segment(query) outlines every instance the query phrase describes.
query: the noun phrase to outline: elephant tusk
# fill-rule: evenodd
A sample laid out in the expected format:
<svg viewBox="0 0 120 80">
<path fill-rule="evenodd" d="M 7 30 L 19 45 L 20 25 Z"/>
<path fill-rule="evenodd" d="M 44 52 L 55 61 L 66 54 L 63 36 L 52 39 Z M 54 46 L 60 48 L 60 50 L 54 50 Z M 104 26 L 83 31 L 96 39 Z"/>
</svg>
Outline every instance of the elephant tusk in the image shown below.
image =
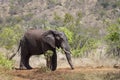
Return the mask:
<svg viewBox="0 0 120 80">
<path fill-rule="evenodd" d="M 68 62 L 71 67 L 71 69 L 74 69 L 71 58 L 71 56 L 70 52 L 64 49 L 63 49 L 66 55 L 67 59 Z"/>
<path fill-rule="evenodd" d="M 69 53 L 70 53 L 70 52 L 64 49 L 63 50 L 64 52 Z"/>
<path fill-rule="evenodd" d="M 68 53 L 72 56 L 71 52 L 68 51 L 64 49 L 62 50 L 66 53 Z"/>
</svg>

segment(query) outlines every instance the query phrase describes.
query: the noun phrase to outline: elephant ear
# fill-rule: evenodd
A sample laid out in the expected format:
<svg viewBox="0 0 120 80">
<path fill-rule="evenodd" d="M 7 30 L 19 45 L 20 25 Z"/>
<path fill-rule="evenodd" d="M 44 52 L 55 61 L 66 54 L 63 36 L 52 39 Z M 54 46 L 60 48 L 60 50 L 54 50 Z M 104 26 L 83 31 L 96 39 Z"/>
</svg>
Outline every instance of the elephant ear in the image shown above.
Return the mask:
<svg viewBox="0 0 120 80">
<path fill-rule="evenodd" d="M 44 39 L 44 42 L 48 44 L 52 47 L 55 48 L 55 39 L 53 35 L 51 34 L 47 34 L 49 35 L 45 35 L 43 41 Z"/>
</svg>

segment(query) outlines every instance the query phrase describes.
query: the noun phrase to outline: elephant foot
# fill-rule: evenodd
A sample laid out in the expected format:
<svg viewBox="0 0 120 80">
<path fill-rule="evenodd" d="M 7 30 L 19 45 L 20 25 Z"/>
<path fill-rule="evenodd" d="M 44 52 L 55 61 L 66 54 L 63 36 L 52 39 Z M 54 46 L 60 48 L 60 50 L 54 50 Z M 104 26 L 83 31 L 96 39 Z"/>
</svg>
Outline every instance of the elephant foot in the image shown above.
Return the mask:
<svg viewBox="0 0 120 80">
<path fill-rule="evenodd" d="M 55 71 L 57 69 L 55 68 L 51 68 L 52 71 Z"/>
<path fill-rule="evenodd" d="M 18 69 L 23 70 L 29 70 L 34 68 L 31 67 L 27 68 L 25 67 L 21 67 Z"/>
<path fill-rule="evenodd" d="M 24 66 L 23 66 L 18 69 L 22 70 L 24 70 L 28 69 Z"/>
<path fill-rule="evenodd" d="M 74 70 L 74 67 L 71 67 L 72 70 Z"/>
<path fill-rule="evenodd" d="M 28 69 L 34 69 L 30 66 L 28 67 L 26 68 Z"/>
<path fill-rule="evenodd" d="M 72 70 L 74 70 L 74 69 L 73 65 L 70 65 Z"/>
<path fill-rule="evenodd" d="M 20 65 L 20 70 L 25 70 L 29 69 L 27 70 L 33 69 L 31 66 L 27 65 L 28 66 Z"/>
</svg>

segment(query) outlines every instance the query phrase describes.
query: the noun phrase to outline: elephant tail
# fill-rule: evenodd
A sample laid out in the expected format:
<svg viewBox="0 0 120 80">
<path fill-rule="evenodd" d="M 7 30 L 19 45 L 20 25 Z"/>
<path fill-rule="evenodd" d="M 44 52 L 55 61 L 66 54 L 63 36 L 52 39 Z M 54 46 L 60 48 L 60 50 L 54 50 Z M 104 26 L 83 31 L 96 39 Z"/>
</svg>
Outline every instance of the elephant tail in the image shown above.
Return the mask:
<svg viewBox="0 0 120 80">
<path fill-rule="evenodd" d="M 22 42 L 22 40 L 21 38 L 17 51 L 11 55 L 11 56 L 7 59 L 12 60 L 15 55 L 19 52 Z"/>
</svg>

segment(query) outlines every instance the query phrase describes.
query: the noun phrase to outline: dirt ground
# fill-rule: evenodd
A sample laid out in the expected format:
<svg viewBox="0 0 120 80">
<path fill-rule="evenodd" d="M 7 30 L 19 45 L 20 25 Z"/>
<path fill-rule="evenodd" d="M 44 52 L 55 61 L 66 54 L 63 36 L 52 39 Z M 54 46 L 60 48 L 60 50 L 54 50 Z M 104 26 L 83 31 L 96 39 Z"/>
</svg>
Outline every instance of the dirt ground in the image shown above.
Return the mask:
<svg viewBox="0 0 120 80">
<path fill-rule="evenodd" d="M 106 60 L 102 59 L 98 60 L 97 59 L 81 58 L 76 59 L 73 58 L 72 57 L 75 68 L 74 70 L 71 70 L 66 59 L 65 55 L 58 54 L 58 67 L 55 71 L 51 71 L 45 67 L 46 60 L 45 62 L 44 56 L 39 57 L 33 56 L 30 60 L 30 65 L 35 69 L 29 70 L 15 70 L 17 69 L 9 70 L 1 68 L 0 69 L 0 80 L 120 80 L 120 65 L 113 66 L 115 63 L 120 64 L 119 62 L 120 62 L 118 59 L 117 61 L 110 59 Z M 19 67 L 19 59 L 20 61 L 19 54 L 17 57 L 16 55 L 14 59 L 15 61 L 15 67 Z M 37 67 L 39 68 L 36 68 Z"/>
<path fill-rule="evenodd" d="M 120 69 L 112 68 L 107 68 L 101 67 L 97 68 L 85 67 L 76 67 L 74 68 L 76 69 L 72 70 L 69 68 L 59 68 L 55 71 L 51 71 L 44 67 L 42 68 L 38 68 L 30 70 L 6 70 L 0 69 L 0 80 L 120 80 Z"/>
</svg>

